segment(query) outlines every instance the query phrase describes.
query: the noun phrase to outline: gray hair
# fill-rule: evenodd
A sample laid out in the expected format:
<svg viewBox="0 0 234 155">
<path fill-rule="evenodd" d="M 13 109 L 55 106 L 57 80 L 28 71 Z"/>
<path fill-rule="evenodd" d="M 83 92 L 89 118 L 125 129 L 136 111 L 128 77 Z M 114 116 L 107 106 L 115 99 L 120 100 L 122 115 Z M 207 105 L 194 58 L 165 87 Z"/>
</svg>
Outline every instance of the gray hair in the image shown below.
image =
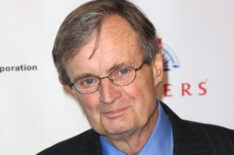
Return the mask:
<svg viewBox="0 0 234 155">
<path fill-rule="evenodd" d="M 97 35 L 96 44 L 94 50 L 97 46 L 101 29 L 101 25 L 104 18 L 108 16 L 116 14 L 119 15 L 127 21 L 138 35 L 139 45 L 142 52 L 143 58 L 144 63 L 150 64 L 155 55 L 159 50 L 159 46 L 157 40 L 155 29 L 153 25 L 147 18 L 135 5 L 130 2 L 126 0 L 94 0 L 84 4 L 70 13 L 63 22 L 57 34 L 54 45 L 52 53 L 54 62 L 59 74 L 60 79 L 63 84 L 70 84 L 70 80 L 67 74 L 65 69 L 64 64 L 75 56 L 81 47 L 83 47 L 89 40 L 92 32 L 95 30 L 97 31 Z"/>
</svg>

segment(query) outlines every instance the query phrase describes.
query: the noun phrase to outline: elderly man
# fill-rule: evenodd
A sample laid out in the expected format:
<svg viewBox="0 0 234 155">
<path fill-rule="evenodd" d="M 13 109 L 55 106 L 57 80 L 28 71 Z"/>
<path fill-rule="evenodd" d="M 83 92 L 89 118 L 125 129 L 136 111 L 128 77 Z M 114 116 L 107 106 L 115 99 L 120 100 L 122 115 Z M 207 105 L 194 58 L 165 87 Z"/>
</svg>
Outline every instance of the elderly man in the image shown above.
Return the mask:
<svg viewBox="0 0 234 155">
<path fill-rule="evenodd" d="M 163 63 L 161 50 L 157 38 L 154 27 L 150 21 L 130 2 L 123 0 L 96 0 L 85 4 L 73 11 L 65 20 L 61 26 L 56 38 L 53 51 L 53 56 L 55 64 L 58 70 L 60 79 L 64 85 L 68 85 L 79 102 L 92 128 L 89 130 L 77 136 L 57 144 L 38 154 L 41 155 L 122 155 L 126 154 L 133 155 L 137 154 L 142 155 L 170 155 L 174 154 L 179 155 L 185 154 L 202 155 L 229 155 L 234 154 L 234 132 L 230 130 L 219 127 L 191 122 L 182 120 L 177 116 L 164 104 L 156 99 L 157 87 L 162 80 L 163 74 Z"/>
</svg>

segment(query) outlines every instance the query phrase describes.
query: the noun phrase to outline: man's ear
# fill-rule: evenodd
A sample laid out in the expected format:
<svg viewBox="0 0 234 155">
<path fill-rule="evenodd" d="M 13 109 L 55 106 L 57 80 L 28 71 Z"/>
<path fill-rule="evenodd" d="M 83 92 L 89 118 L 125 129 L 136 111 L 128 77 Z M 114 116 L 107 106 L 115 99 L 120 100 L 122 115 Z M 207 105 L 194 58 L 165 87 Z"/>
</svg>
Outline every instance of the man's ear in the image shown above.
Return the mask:
<svg viewBox="0 0 234 155">
<path fill-rule="evenodd" d="M 59 82 L 63 85 L 65 85 L 65 83 L 59 75 L 58 78 Z"/>
<path fill-rule="evenodd" d="M 67 84 L 65 84 L 65 82 L 61 79 L 60 75 L 58 78 L 63 87 L 63 89 L 65 93 L 70 95 L 73 96 L 73 91 L 71 87 Z"/>
<path fill-rule="evenodd" d="M 162 83 L 163 75 L 163 61 L 162 52 L 162 48 L 160 47 L 159 51 L 154 57 L 151 63 L 151 64 L 153 71 L 154 85 L 157 87 L 158 86 L 161 81 Z"/>
</svg>

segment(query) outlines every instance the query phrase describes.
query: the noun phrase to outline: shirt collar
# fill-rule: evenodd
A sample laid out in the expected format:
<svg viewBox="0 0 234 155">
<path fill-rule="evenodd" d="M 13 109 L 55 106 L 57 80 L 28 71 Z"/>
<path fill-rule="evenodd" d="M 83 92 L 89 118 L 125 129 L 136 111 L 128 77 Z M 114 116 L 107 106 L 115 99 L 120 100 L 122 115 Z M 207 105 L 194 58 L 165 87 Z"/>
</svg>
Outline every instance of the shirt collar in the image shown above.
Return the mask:
<svg viewBox="0 0 234 155">
<path fill-rule="evenodd" d="M 155 127 L 150 137 L 145 145 L 142 149 L 138 154 L 139 155 L 159 154 L 168 155 L 173 155 L 173 142 L 172 129 L 171 124 L 168 117 L 164 111 L 160 103 L 160 101 L 157 101 L 158 107 L 159 116 Z M 116 148 L 111 144 L 100 136 L 99 138 L 100 140 L 103 153 L 103 155 L 126 155 L 126 153 L 122 152 Z"/>
</svg>

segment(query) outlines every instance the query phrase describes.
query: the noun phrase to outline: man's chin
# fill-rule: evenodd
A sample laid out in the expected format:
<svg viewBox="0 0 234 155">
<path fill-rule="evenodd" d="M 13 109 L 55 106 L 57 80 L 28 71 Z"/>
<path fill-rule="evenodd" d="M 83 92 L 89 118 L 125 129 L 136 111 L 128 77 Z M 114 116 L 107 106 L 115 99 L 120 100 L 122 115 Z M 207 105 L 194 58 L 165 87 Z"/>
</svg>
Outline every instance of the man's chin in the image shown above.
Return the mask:
<svg viewBox="0 0 234 155">
<path fill-rule="evenodd" d="M 112 137 L 114 138 L 115 137 L 117 138 L 125 135 L 131 132 L 133 128 L 134 127 L 130 126 L 129 122 L 127 125 L 118 125 L 118 124 L 110 126 L 105 127 L 104 125 L 104 131 L 105 133 L 104 132 L 105 135 L 103 136 Z"/>
<path fill-rule="evenodd" d="M 101 120 L 101 125 L 103 129 L 105 134 L 108 135 L 118 136 L 119 135 L 123 135 L 129 132 L 131 132 L 131 130 L 134 130 L 135 122 L 133 118 L 135 118 L 134 117 L 133 113 L 126 113 L 126 112 L 114 118 L 109 118 L 104 116 L 106 115 L 102 115 Z"/>
</svg>

